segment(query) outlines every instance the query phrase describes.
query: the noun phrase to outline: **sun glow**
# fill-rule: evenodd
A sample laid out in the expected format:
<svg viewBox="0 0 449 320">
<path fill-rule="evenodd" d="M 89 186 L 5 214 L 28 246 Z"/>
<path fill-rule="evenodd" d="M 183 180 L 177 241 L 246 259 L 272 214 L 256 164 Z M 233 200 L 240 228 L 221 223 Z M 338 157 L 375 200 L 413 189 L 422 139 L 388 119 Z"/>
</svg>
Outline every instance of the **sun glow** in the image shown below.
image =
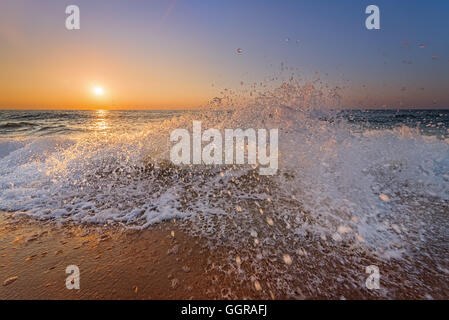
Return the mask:
<svg viewBox="0 0 449 320">
<path fill-rule="evenodd" d="M 104 92 L 103 88 L 99 87 L 95 87 L 93 90 L 93 93 L 98 96 L 102 96 L 104 93 Z"/>
</svg>

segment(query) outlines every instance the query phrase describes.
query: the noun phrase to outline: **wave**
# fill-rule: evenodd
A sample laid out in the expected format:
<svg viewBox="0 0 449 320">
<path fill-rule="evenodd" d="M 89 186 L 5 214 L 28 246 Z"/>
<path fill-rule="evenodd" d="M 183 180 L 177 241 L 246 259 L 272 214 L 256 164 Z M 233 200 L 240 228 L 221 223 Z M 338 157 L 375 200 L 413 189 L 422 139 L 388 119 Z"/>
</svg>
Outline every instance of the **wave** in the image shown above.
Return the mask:
<svg viewBox="0 0 449 320">
<path fill-rule="evenodd" d="M 21 139 L 3 139 L 0 143 L 0 210 L 24 213 L 39 219 L 104 224 L 115 223 L 130 228 L 144 228 L 168 219 L 177 218 L 190 223 L 190 232 L 211 236 L 224 242 L 239 242 L 254 238 L 254 234 L 270 242 L 266 227 L 278 231 L 286 247 L 308 238 L 335 244 L 346 243 L 356 247 L 367 248 L 385 257 L 396 257 L 424 244 L 431 234 L 438 238 L 447 233 L 449 205 L 449 144 L 447 140 L 423 135 L 419 130 L 406 126 L 378 130 L 358 128 L 348 121 L 323 121 L 335 116 L 335 92 L 324 93 L 310 84 L 288 83 L 270 92 L 261 93 L 251 101 L 238 102 L 223 98 L 198 113 L 175 114 L 172 118 L 149 122 L 144 129 L 128 133 L 89 134 Z M 169 163 L 169 133 L 176 128 L 191 129 L 193 120 L 201 120 L 204 128 L 216 128 L 222 131 L 227 128 L 279 128 L 280 169 L 278 175 L 264 177 L 252 166 L 175 166 Z"/>
<path fill-rule="evenodd" d="M 0 124 L 0 129 L 11 129 L 26 128 L 33 127 L 37 126 L 37 124 L 29 122 L 6 122 L 8 123 Z"/>
</svg>

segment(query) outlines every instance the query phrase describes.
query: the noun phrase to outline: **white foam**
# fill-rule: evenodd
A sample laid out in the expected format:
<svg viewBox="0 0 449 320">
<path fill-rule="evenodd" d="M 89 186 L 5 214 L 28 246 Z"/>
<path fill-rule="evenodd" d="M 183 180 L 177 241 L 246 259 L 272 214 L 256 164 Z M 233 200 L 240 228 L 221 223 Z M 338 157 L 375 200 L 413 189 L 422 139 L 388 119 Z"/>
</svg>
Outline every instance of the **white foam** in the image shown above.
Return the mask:
<svg viewBox="0 0 449 320">
<path fill-rule="evenodd" d="M 230 178 L 243 177 L 251 168 L 227 171 L 223 177 L 218 168 L 211 172 L 206 169 L 190 168 L 197 178 L 187 183 L 181 179 L 189 179 L 189 174 L 178 168 L 166 173 L 158 165 L 168 157 L 168 136 L 174 128 L 190 128 L 193 120 L 202 120 L 204 128 L 213 127 L 222 130 L 226 128 L 280 128 L 280 173 L 269 182 L 275 184 L 278 199 L 297 199 L 294 205 L 275 204 L 277 211 L 272 219 L 275 226 L 281 221 L 289 225 L 303 212 L 308 212 L 312 219 L 290 227 L 291 237 L 298 238 L 309 232 L 319 234 L 325 239 L 364 239 L 358 244 L 376 247 L 382 242 L 387 248 L 402 236 L 387 226 L 393 224 L 411 229 L 421 206 L 426 206 L 426 215 L 432 215 L 439 201 L 449 201 L 449 144 L 443 140 L 424 136 L 417 130 L 405 127 L 388 130 L 369 130 L 357 129 L 342 121 L 333 123 L 320 120 L 319 115 L 328 114 L 326 110 L 334 106 L 332 95 L 327 96 L 309 84 L 304 86 L 289 84 L 268 93 L 261 94 L 251 102 L 246 101 L 244 106 L 233 104 L 213 110 L 187 114 L 151 123 L 142 131 L 116 134 L 43 138 L 0 141 L 0 210 L 25 212 L 38 218 L 47 218 L 104 224 L 114 222 L 131 227 L 144 228 L 166 219 L 194 217 L 201 215 L 228 215 L 242 204 L 227 202 L 218 192 L 232 189 L 232 198 L 241 201 L 266 201 L 267 195 L 261 191 L 243 190 L 245 186 L 235 186 Z M 196 187 L 204 196 L 184 200 L 186 187 Z M 215 224 L 204 224 L 201 228 L 207 232 L 220 232 Z M 145 174 L 141 173 L 148 161 L 154 163 L 157 169 Z M 388 196 L 389 201 L 383 201 L 381 195 Z M 213 189 L 220 196 L 213 198 Z"/>
</svg>

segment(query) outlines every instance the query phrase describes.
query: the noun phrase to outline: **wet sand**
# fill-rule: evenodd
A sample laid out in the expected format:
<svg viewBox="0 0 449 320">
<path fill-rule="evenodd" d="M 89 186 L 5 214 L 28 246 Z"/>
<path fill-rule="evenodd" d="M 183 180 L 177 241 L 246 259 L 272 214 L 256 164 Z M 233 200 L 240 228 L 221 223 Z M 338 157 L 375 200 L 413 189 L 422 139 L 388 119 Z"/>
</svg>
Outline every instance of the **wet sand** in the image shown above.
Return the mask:
<svg viewBox="0 0 449 320">
<path fill-rule="evenodd" d="M 195 239 L 190 239 L 176 228 L 175 222 L 168 222 L 144 231 L 132 231 L 120 230 L 116 227 L 75 226 L 66 224 L 62 226 L 52 223 L 46 223 L 22 218 L 18 220 L 4 217 L 0 214 L 0 299 L 201 299 L 214 297 L 207 290 L 213 272 L 209 274 L 204 273 L 209 267 L 207 257 L 195 243 Z M 80 290 L 68 290 L 65 285 L 66 277 L 65 269 L 69 265 L 77 265 L 80 270 Z M 14 282 L 5 285 L 4 281 L 12 277 L 18 277 Z"/>
<path fill-rule="evenodd" d="M 126 230 L 116 226 L 75 225 L 44 222 L 22 217 L 14 217 L 1 212 L 0 222 L 0 299 L 311 299 L 355 299 L 404 298 L 421 299 L 432 298 L 447 299 L 448 289 L 447 275 L 435 276 L 430 264 L 417 271 L 394 261 L 376 261 L 370 256 L 354 256 L 348 254 L 342 259 L 346 248 L 325 249 L 316 243 L 303 246 L 307 256 L 292 256 L 292 265 L 286 264 L 285 259 L 267 256 L 253 264 L 250 260 L 256 260 L 257 250 L 249 247 L 244 249 L 221 246 L 211 247 L 206 239 L 188 235 L 178 221 L 163 222 L 145 230 Z M 382 289 L 378 291 L 366 290 L 364 268 L 371 264 L 378 264 L 382 271 Z M 65 283 L 67 275 L 64 270 L 70 265 L 77 265 L 80 269 L 80 290 L 67 290 Z M 287 281 L 295 291 L 282 290 L 282 281 Z M 356 268 L 361 272 L 347 272 Z"/>
</svg>

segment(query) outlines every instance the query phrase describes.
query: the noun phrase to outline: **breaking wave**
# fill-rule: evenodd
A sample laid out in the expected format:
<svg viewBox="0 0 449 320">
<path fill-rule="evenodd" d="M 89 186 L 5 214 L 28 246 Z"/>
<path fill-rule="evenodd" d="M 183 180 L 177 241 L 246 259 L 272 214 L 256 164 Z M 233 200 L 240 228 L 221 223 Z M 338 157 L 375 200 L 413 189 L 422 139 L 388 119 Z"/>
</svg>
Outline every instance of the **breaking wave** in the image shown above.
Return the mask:
<svg viewBox="0 0 449 320">
<path fill-rule="evenodd" d="M 322 91 L 310 84 L 302 85 L 291 81 L 272 91 L 254 94 L 254 98 L 243 101 L 233 100 L 232 94 L 215 100 L 201 111 L 178 113 L 148 123 L 136 130 L 27 138 L 3 138 L 0 142 L 0 210 L 22 213 L 39 219 L 102 224 L 120 224 L 128 228 L 145 228 L 164 220 L 176 218 L 189 225 L 188 232 L 207 237 L 213 243 L 230 244 L 251 243 L 247 250 L 256 250 L 254 256 L 275 254 L 278 258 L 290 252 L 288 256 L 303 256 L 318 246 L 348 247 L 387 259 L 411 255 L 422 247 L 445 261 L 443 249 L 448 243 L 449 183 L 449 144 L 447 139 L 425 134 L 417 128 L 405 125 L 376 129 L 342 119 L 336 116 L 339 97 L 337 90 Z M 175 166 L 169 162 L 169 134 L 178 127 L 191 130 L 192 120 L 201 120 L 204 128 L 243 128 L 279 128 L 279 172 L 273 176 L 260 176 L 254 166 Z M 257 251 L 252 244 L 266 248 Z M 301 295 L 292 291 L 293 296 Z"/>
</svg>

